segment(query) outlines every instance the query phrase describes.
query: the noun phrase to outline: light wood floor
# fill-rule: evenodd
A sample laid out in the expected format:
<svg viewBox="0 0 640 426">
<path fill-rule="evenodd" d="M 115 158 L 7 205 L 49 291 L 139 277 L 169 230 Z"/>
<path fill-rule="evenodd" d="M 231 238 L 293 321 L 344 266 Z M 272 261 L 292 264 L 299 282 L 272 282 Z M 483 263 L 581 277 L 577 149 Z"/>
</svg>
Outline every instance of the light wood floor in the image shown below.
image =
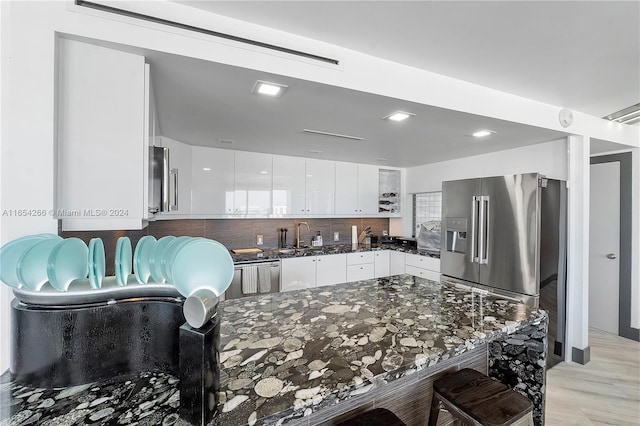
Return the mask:
<svg viewBox="0 0 640 426">
<path fill-rule="evenodd" d="M 563 362 L 548 370 L 547 374 L 545 426 L 556 426 L 578 425 L 582 426 L 601 425 L 640 425 L 640 343 L 592 328 L 589 332 L 589 343 L 591 350 L 591 360 L 585 365 Z"/>
</svg>

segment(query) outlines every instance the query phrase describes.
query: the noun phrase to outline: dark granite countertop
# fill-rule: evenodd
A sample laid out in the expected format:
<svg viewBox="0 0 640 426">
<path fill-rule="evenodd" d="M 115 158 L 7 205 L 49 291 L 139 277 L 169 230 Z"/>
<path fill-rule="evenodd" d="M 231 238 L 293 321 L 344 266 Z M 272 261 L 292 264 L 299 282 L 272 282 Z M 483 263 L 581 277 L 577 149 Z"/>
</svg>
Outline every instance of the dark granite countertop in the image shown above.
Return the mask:
<svg viewBox="0 0 640 426">
<path fill-rule="evenodd" d="M 384 250 L 391 250 L 420 255 L 439 258 L 440 256 L 439 252 L 430 252 L 407 246 L 395 244 L 384 244 L 380 243 L 367 245 L 363 244 L 359 244 L 354 246 L 350 244 L 343 244 L 327 245 L 320 247 L 312 247 L 301 249 L 296 249 L 293 247 L 287 247 L 283 253 L 282 249 L 274 248 L 264 248 L 260 253 L 254 254 L 236 254 L 231 251 L 231 255 L 235 264 L 252 263 L 270 261 L 295 257 L 349 253 Z"/>
<path fill-rule="evenodd" d="M 297 291 L 251 297 L 221 302 L 221 380 L 219 412 L 212 425 L 272 424 L 276 419 L 285 420 L 302 417 L 344 399 L 466 352 L 486 342 L 499 338 L 547 318 L 544 312 L 490 296 L 485 298 L 481 318 L 477 296 L 473 302 L 468 289 L 444 283 L 437 283 L 409 275 L 391 277 Z M 11 382 L 6 372 L 0 382 L 0 402 L 4 418 L 0 425 L 40 424 L 45 425 L 107 424 L 180 424 L 178 417 L 179 396 L 176 378 L 160 373 L 143 373 L 136 376 L 58 390 L 30 389 Z"/>
</svg>

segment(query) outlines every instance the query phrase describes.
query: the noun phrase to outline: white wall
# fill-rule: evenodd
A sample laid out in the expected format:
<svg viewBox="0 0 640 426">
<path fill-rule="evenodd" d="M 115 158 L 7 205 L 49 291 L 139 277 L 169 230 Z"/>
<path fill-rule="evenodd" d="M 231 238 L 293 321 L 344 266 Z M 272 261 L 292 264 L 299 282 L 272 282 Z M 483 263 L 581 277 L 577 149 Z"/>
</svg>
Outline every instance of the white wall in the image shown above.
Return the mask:
<svg viewBox="0 0 640 426">
<path fill-rule="evenodd" d="M 421 192 L 440 191 L 442 181 L 488 176 L 496 176 L 521 173 L 538 172 L 550 178 L 567 180 L 567 145 L 565 139 L 555 141 L 487 154 L 469 157 L 426 165 L 407 169 L 407 192 L 412 193 Z"/>
<path fill-rule="evenodd" d="M 56 32 L 146 48 L 284 75 L 451 109 L 562 131 L 556 118 L 560 107 L 533 101 L 418 69 L 383 60 L 332 45 L 210 14 L 172 2 L 115 2 L 115 6 L 186 23 L 340 59 L 341 64 L 337 67 L 258 48 L 124 17 L 109 16 L 100 12 L 78 7 L 69 1 L 18 2 L 1 1 L 2 26 L 2 94 L 1 197 L 3 209 L 49 209 L 53 207 L 53 166 L 55 139 L 55 58 Z M 621 125 L 610 125 L 597 118 L 577 113 L 569 131 L 640 148 L 640 130 Z M 56 222 L 48 218 L 24 218 L 2 217 L 0 223 L 0 244 L 26 234 L 57 231 Z M 8 310 L 10 293 L 4 288 L 0 293 L 1 320 L 0 337 L 0 372 L 8 367 Z"/>
</svg>

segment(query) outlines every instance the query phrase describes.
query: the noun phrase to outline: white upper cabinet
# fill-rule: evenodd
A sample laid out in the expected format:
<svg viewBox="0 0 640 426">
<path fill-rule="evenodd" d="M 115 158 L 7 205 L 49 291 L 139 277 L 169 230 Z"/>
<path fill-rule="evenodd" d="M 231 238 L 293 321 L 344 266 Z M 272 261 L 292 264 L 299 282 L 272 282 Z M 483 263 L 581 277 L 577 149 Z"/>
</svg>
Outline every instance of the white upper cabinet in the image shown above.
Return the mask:
<svg viewBox="0 0 640 426">
<path fill-rule="evenodd" d="M 119 51 L 76 41 L 59 39 L 58 64 L 56 172 L 56 217 L 62 220 L 62 230 L 89 230 L 140 229 L 145 226 L 148 215 L 148 173 L 149 89 L 148 70 L 143 56 Z"/>
<path fill-rule="evenodd" d="M 161 215 L 184 214 L 189 214 L 191 210 L 192 165 L 192 146 L 166 137 L 160 137 L 159 142 L 162 147 L 169 148 L 169 211 L 160 213 Z"/>
<path fill-rule="evenodd" d="M 345 214 L 354 215 L 358 213 L 358 165 L 350 163 L 338 162 L 336 164 L 336 183 L 335 200 L 336 198 L 335 211 L 336 214 Z"/>
<path fill-rule="evenodd" d="M 228 215 L 234 213 L 234 151 L 194 146 L 190 149 L 192 153 L 192 167 L 191 208 L 192 214 Z"/>
<path fill-rule="evenodd" d="M 272 183 L 273 177 L 272 160 L 273 156 L 267 154 L 239 151 L 235 151 L 235 189 L 234 214 L 253 215 L 267 215 L 271 213 L 272 207 Z"/>
<path fill-rule="evenodd" d="M 330 215 L 334 214 L 335 184 L 335 162 L 323 160 L 306 159 L 306 176 L 305 180 L 306 186 L 306 198 L 305 213 L 315 215 Z"/>
<path fill-rule="evenodd" d="M 340 162 L 336 162 L 336 186 L 335 191 L 336 197 L 335 213 L 351 215 L 372 214 L 378 213 L 378 167 L 374 166 Z"/>
<path fill-rule="evenodd" d="M 300 215 L 306 213 L 305 195 L 305 173 L 306 167 L 304 158 L 274 155 L 273 158 L 273 199 L 272 214 L 277 215 Z"/>
<path fill-rule="evenodd" d="M 378 214 L 378 196 L 379 168 L 376 166 L 360 164 L 362 165 L 358 165 L 358 209 L 360 214 Z"/>
</svg>

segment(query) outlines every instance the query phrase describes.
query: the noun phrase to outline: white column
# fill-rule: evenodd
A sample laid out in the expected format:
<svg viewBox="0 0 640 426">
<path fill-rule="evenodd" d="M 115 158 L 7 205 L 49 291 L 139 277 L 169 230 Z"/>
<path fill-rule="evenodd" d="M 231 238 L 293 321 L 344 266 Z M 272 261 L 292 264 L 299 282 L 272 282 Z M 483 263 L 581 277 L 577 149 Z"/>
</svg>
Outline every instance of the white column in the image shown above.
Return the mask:
<svg viewBox="0 0 640 426">
<path fill-rule="evenodd" d="M 569 173 L 568 182 L 568 232 L 567 322 L 567 336 L 565 360 L 570 361 L 574 350 L 586 350 L 585 357 L 588 362 L 588 342 L 589 270 L 588 266 L 589 254 L 589 223 L 590 137 L 572 135 L 568 137 L 568 169 Z"/>
<path fill-rule="evenodd" d="M 632 298 L 631 305 L 631 327 L 636 328 L 640 328 L 640 148 L 634 148 L 632 151 L 632 225 L 631 223 L 632 231 L 632 283 L 631 294 Z"/>
</svg>

